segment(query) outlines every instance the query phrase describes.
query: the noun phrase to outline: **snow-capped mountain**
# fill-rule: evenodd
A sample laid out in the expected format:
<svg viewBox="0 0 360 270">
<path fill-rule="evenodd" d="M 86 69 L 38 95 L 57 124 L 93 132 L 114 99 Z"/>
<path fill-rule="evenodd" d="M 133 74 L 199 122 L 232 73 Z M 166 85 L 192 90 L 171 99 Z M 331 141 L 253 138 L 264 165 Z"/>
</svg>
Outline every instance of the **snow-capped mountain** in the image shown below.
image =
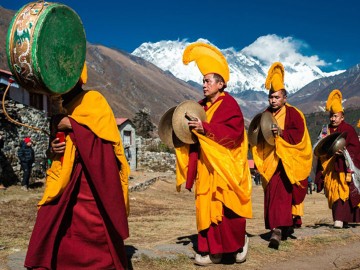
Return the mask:
<svg viewBox="0 0 360 270">
<path fill-rule="evenodd" d="M 239 93 L 248 90 L 265 91 L 264 84 L 268 70 L 272 63 L 266 60 L 259 52 L 257 56 L 254 50 L 250 50 L 251 45 L 237 52 L 234 48 L 219 49 L 226 58 L 228 62 L 230 70 L 230 79 L 227 90 L 232 93 Z M 202 82 L 202 76 L 194 62 L 187 65 L 182 64 L 182 55 L 185 48 L 191 42 L 179 41 L 161 41 L 154 43 L 144 43 L 132 52 L 133 55 L 140 57 L 152 63 L 165 71 L 171 72 L 176 77 L 185 81 L 200 83 Z M 284 57 L 280 55 L 272 60 L 273 62 L 280 61 L 284 65 L 285 71 L 285 81 L 286 89 L 291 93 L 295 93 L 304 86 L 316 79 L 332 76 L 343 72 L 343 70 L 328 73 L 321 71 L 317 65 L 313 65 L 306 63 L 312 61 L 305 61 L 301 62 L 301 59 L 308 59 L 315 60 L 312 58 L 303 56 L 299 57 L 299 53 L 296 52 L 297 58 L 291 57 Z M 268 35 L 266 39 L 280 39 L 275 35 Z M 204 39 L 199 39 L 199 41 L 211 44 L 210 42 Z M 259 42 L 261 36 L 254 44 Z"/>
</svg>

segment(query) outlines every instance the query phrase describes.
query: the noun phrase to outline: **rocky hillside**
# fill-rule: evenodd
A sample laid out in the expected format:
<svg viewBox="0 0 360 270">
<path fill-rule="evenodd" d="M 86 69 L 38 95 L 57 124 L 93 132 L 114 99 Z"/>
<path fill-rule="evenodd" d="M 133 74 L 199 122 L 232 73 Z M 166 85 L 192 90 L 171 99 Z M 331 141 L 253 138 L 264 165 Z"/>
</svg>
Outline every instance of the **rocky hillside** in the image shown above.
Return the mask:
<svg viewBox="0 0 360 270">
<path fill-rule="evenodd" d="M 360 63 L 341 74 L 330 77 L 315 80 L 304 87 L 296 93 L 289 97 L 288 101 L 302 110 L 306 114 L 314 112 L 323 111 L 325 106 L 326 101 L 329 94 L 332 90 L 337 89 L 341 90 L 343 98 L 343 105 L 345 109 L 352 108 L 360 108 Z"/>
<path fill-rule="evenodd" d="M 197 100 L 203 96 L 198 89 L 176 78 L 172 75 L 163 71 L 152 64 L 140 58 L 118 50 L 105 47 L 100 45 L 88 44 L 86 60 L 88 64 L 89 79 L 85 89 L 97 89 L 106 97 L 116 116 L 128 118 L 132 119 L 137 111 L 146 108 L 149 108 L 152 120 L 156 126 L 164 112 L 183 101 L 188 99 Z M 0 42 L 0 69 L 9 70 L 6 57 L 5 46 L 6 35 L 9 24 L 15 12 L 0 7 Z"/>
<path fill-rule="evenodd" d="M 103 93 L 117 116 L 131 118 L 141 109 L 146 108 L 150 110 L 152 119 L 156 125 L 164 112 L 174 106 L 185 100 L 192 99 L 199 100 L 202 96 L 199 91 L 195 88 L 176 78 L 170 74 L 165 73 L 154 65 L 140 58 L 118 50 L 112 49 L 99 45 L 88 44 L 87 55 L 87 59 L 89 75 L 89 80 L 85 88 L 90 89 L 96 89 Z"/>
<path fill-rule="evenodd" d="M 0 69 L 4 69 L 9 70 L 7 62 L 5 47 L 6 47 L 6 41 L 7 31 L 9 24 L 11 20 L 14 15 L 14 11 L 9 10 L 4 8 L 0 6 L 0 15 L 1 13 L 0 20 L 0 65 Z"/>
</svg>

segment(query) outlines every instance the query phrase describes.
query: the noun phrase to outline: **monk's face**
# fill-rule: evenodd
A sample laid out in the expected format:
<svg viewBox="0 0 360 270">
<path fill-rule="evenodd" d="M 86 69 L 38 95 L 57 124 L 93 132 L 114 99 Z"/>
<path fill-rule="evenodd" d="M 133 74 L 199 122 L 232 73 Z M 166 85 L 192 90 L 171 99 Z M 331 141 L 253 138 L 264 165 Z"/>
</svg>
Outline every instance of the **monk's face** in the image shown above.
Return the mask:
<svg viewBox="0 0 360 270">
<path fill-rule="evenodd" d="M 214 79 L 214 74 L 211 73 L 206 75 L 203 78 L 203 92 L 208 101 L 215 101 L 218 97 L 220 94 L 220 90 L 224 87 L 224 83 L 220 81 L 216 81 L 215 77 Z"/>
<path fill-rule="evenodd" d="M 330 113 L 330 124 L 332 127 L 336 127 L 340 125 L 340 123 L 344 120 L 344 116 L 343 112 L 340 112 L 336 113 Z"/>
<path fill-rule="evenodd" d="M 287 98 L 284 92 L 280 90 L 281 91 L 270 91 L 268 98 L 269 103 L 270 107 L 273 111 L 275 111 L 279 109 L 285 105 L 286 103 Z"/>
</svg>

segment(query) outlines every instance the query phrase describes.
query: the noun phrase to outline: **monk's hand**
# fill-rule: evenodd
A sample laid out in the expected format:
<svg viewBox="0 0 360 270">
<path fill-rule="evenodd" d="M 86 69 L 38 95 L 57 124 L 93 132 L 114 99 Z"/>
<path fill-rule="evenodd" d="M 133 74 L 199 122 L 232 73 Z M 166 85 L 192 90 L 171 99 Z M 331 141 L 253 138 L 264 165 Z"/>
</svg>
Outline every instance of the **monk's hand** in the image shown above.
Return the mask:
<svg viewBox="0 0 360 270">
<path fill-rule="evenodd" d="M 185 116 L 188 120 L 189 120 L 188 125 L 190 129 L 193 129 L 200 134 L 204 134 L 204 129 L 201 120 L 186 113 Z"/>
<path fill-rule="evenodd" d="M 67 143 L 63 142 L 59 142 L 59 138 L 55 138 L 51 143 L 51 149 L 50 149 L 52 153 L 59 154 L 63 154 L 65 150 L 65 144 Z"/>
<path fill-rule="evenodd" d="M 279 136 L 283 135 L 282 134 L 282 131 L 280 127 L 275 124 L 272 124 L 271 129 L 271 130 L 273 133 L 274 137 Z"/>
<path fill-rule="evenodd" d="M 335 154 L 335 155 L 342 156 L 344 154 L 343 151 L 345 149 L 340 149 L 336 151 Z"/>
</svg>

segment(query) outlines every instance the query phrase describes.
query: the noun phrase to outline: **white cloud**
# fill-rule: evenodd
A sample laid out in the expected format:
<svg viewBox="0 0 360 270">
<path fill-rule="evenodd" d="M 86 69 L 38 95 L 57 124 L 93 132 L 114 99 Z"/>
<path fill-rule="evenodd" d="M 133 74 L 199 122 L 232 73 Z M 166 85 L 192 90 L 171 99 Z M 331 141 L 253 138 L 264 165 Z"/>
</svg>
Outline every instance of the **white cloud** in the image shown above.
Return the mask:
<svg viewBox="0 0 360 270">
<path fill-rule="evenodd" d="M 302 48 L 309 48 L 308 44 L 300 40 L 295 39 L 292 37 L 280 37 L 274 34 L 270 34 L 268 35 L 259 37 L 256 41 L 251 44 L 243 49 L 242 50 L 243 53 L 257 58 L 262 61 L 269 63 L 275 62 L 276 61 L 292 63 L 305 63 L 311 66 L 324 66 L 329 65 L 324 60 L 320 59 L 317 55 L 307 56 L 302 55 L 299 51 Z"/>
<path fill-rule="evenodd" d="M 342 59 L 338 59 L 337 58 L 336 63 L 340 63 L 344 61 Z"/>
</svg>

